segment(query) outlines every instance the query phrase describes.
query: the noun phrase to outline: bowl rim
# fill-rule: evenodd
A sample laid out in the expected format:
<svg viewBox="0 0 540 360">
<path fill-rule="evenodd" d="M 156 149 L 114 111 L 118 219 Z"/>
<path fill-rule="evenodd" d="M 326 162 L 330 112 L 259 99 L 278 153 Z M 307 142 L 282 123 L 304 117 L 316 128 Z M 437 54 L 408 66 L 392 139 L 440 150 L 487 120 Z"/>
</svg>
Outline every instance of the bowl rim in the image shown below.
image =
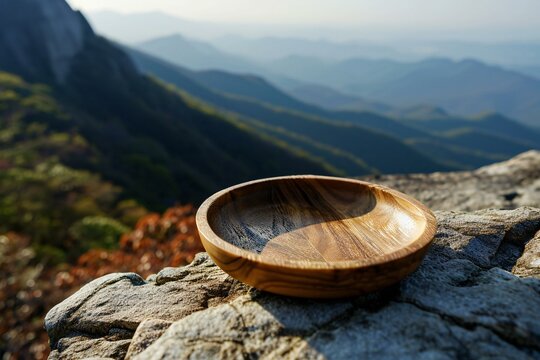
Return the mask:
<svg viewBox="0 0 540 360">
<path fill-rule="evenodd" d="M 202 203 L 196 214 L 196 225 L 206 250 L 212 256 L 213 254 L 205 247 L 205 240 L 230 256 L 245 259 L 249 261 L 273 267 L 278 266 L 282 268 L 294 270 L 318 270 L 353 269 L 365 268 L 400 260 L 412 255 L 430 245 L 433 240 L 437 230 L 437 221 L 435 216 L 429 208 L 414 198 L 391 188 L 378 184 L 350 178 L 315 175 L 292 175 L 259 179 L 238 184 L 224 189 L 213 194 Z M 362 185 L 388 193 L 405 201 L 416 207 L 425 218 L 426 224 L 423 232 L 412 242 L 390 253 L 368 258 L 330 262 L 303 260 L 291 260 L 275 258 L 269 258 L 234 245 L 223 239 L 213 231 L 208 220 L 208 212 L 217 200 L 228 193 L 237 189 L 261 183 L 288 180 L 300 180 L 303 179 L 316 179 L 346 182 Z"/>
</svg>

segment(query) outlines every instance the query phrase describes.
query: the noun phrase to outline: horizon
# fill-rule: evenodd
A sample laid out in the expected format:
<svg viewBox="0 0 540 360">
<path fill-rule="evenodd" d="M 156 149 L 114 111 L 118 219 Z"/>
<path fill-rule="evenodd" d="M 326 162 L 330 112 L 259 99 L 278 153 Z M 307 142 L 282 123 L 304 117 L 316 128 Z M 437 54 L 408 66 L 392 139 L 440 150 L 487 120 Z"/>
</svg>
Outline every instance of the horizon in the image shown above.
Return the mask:
<svg viewBox="0 0 540 360">
<path fill-rule="evenodd" d="M 540 42 L 540 2 L 525 0 L 514 2 L 507 0 L 499 0 L 495 3 L 483 0 L 471 4 L 465 0 L 441 3 L 441 1 L 414 0 L 405 4 L 393 0 L 380 4 L 367 1 L 338 0 L 331 3 L 317 0 L 317 6 L 311 5 L 309 13 L 304 11 L 307 0 L 301 0 L 292 5 L 282 0 L 272 2 L 265 0 L 258 3 L 256 8 L 245 0 L 232 0 L 228 2 L 227 7 L 219 6 L 212 0 L 203 0 L 196 3 L 184 1 L 159 0 L 150 2 L 142 0 L 67 0 L 73 9 L 81 10 L 90 20 L 97 14 L 104 12 L 114 12 L 124 15 L 160 13 L 187 21 L 224 26 L 225 35 L 243 35 L 247 37 L 264 37 L 268 36 L 305 38 L 347 41 L 353 40 L 396 41 L 400 39 L 407 39 L 421 41 L 453 41 L 494 43 L 509 42 Z"/>
</svg>

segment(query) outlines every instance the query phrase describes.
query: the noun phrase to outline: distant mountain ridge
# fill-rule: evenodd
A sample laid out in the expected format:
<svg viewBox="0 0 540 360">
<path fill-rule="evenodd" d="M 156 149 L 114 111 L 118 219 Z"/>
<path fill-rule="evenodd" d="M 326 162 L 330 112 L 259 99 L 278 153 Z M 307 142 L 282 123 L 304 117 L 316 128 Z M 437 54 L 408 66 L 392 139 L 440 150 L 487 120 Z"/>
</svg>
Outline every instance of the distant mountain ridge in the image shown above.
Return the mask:
<svg viewBox="0 0 540 360">
<path fill-rule="evenodd" d="M 399 110 L 394 119 L 369 112 L 343 111 L 331 111 L 296 100 L 263 79 L 252 75 L 239 75 L 216 70 L 208 71 L 193 71 L 167 63 L 161 60 L 134 50 L 128 50 L 141 70 L 159 77 L 212 104 L 244 116 L 253 117 L 266 123 L 264 131 L 284 139 L 284 133 L 267 127 L 279 125 L 290 132 L 299 130 L 292 128 L 292 119 L 303 119 L 310 125 L 309 116 L 339 123 L 350 123 L 398 138 L 419 151 L 451 167 L 464 168 L 474 168 L 514 155 L 518 149 L 540 148 L 540 141 L 531 139 L 538 136 L 538 132 L 501 116 L 498 125 L 490 119 L 490 115 L 476 121 L 449 115 L 440 109 L 431 107 L 421 107 Z M 489 153 L 481 143 L 470 142 L 470 134 L 475 128 L 480 137 L 490 136 L 497 140 L 493 146 L 497 151 Z M 331 163 L 343 165 L 343 158 L 336 157 L 335 153 L 328 159 Z M 341 148 L 346 143 L 332 143 L 333 150 Z M 447 126 L 444 130 L 437 130 L 438 121 Z M 482 125 L 488 129 L 493 125 L 493 132 L 481 130 Z M 518 134 L 528 133 L 527 137 L 520 138 Z M 366 161 L 370 166 L 376 168 L 377 164 Z M 419 118 L 407 118 L 412 113 Z M 367 160 L 362 154 L 357 154 L 361 159 Z M 317 152 L 324 157 L 329 154 Z M 276 123 L 276 119 L 281 119 L 282 123 Z M 291 119 L 290 110 L 295 112 Z M 304 142 L 298 146 L 307 146 Z M 267 108 L 276 106 L 280 109 Z M 349 153 L 348 158 L 355 155 Z M 230 94 L 236 97 L 231 99 Z M 260 128 L 261 124 L 255 124 Z"/>
<path fill-rule="evenodd" d="M 318 104 L 318 100 L 322 101 L 321 105 L 327 107 L 334 100 L 341 109 L 356 110 L 384 110 L 384 106 L 397 107 L 409 107 L 421 104 L 440 106 L 453 113 L 468 116 L 487 111 L 495 111 L 533 126 L 540 124 L 540 79 L 522 73 L 470 59 L 456 61 L 445 58 L 434 58 L 413 62 L 401 62 L 393 60 L 352 57 L 344 60 L 304 55 L 290 55 L 276 60 L 256 61 L 242 52 L 240 56 L 234 53 L 234 46 L 217 46 L 176 36 L 169 36 L 152 40 L 140 45 L 139 49 L 178 65 L 197 70 L 222 70 L 240 73 L 251 73 L 264 77 L 304 101 Z M 293 53 L 295 44 L 300 43 L 308 47 L 316 47 L 317 41 L 312 42 L 289 39 L 289 44 L 285 39 L 275 38 L 267 41 L 276 41 Z M 297 45 L 297 53 L 313 53 Z M 323 92 L 321 87 L 337 91 L 333 94 Z M 347 94 L 358 98 L 346 103 Z M 261 56 L 265 51 L 254 49 Z"/>
<path fill-rule="evenodd" d="M 269 70 L 307 82 L 324 84 L 345 92 L 355 94 L 364 98 L 400 107 L 427 103 L 441 106 L 453 113 L 469 115 L 485 111 L 497 111 L 531 125 L 540 124 L 540 80 L 498 67 L 489 65 L 473 60 L 453 61 L 446 59 L 431 59 L 413 63 L 404 63 L 388 60 L 351 59 L 339 62 L 329 62 L 314 58 L 295 56 L 273 62 L 269 66 Z"/>
<path fill-rule="evenodd" d="M 332 110 L 322 108 L 304 101 L 298 100 L 294 97 L 277 88 L 263 78 L 253 75 L 235 74 L 218 70 L 200 71 L 192 71 L 177 67 L 176 69 L 187 75 L 192 79 L 212 89 L 255 99 L 282 107 L 331 117 L 349 121 L 356 116 L 361 117 L 369 114 L 378 119 L 379 125 L 389 117 L 378 116 L 372 111 L 353 111 L 354 107 L 349 108 L 343 105 L 337 106 Z M 380 112 L 392 114 L 391 118 L 396 118 L 414 127 L 423 127 L 427 129 L 434 130 L 440 127 L 447 130 L 457 127 L 471 127 L 488 132 L 492 130 L 499 134 L 515 135 L 514 130 L 519 128 L 519 136 L 515 136 L 516 139 L 529 140 L 533 139 L 538 140 L 534 131 L 529 127 L 512 120 L 502 114 L 490 112 L 472 117 L 460 117 L 448 113 L 443 109 L 435 106 L 419 105 L 406 108 L 395 108 L 378 103 L 368 105 L 378 107 Z M 359 101 L 356 97 L 351 96 L 346 100 Z M 408 136 L 407 131 L 403 135 Z M 338 94 L 343 97 L 347 95 Z M 488 127 L 483 125 L 489 123 Z"/>
<path fill-rule="evenodd" d="M 393 108 L 386 104 L 365 100 L 357 96 L 349 94 L 346 94 L 328 86 L 317 84 L 310 84 L 306 83 L 298 86 L 290 86 L 286 91 L 292 96 L 306 103 L 309 103 L 332 110 L 341 110 L 370 111 L 384 113 L 391 112 Z"/>
<path fill-rule="evenodd" d="M 295 54 L 326 59 L 332 59 L 339 60 L 363 55 L 369 58 L 387 58 L 403 56 L 399 51 L 387 45 L 371 41 L 352 41 L 340 42 L 321 39 L 309 39 L 288 37 L 272 36 L 267 36 L 255 38 L 240 36 L 228 35 L 212 40 L 213 45 L 224 51 L 227 50 L 242 56 L 244 58 L 257 60 L 263 62 L 275 60 Z"/>
<path fill-rule="evenodd" d="M 390 32 L 386 28 L 382 39 L 377 29 L 367 30 L 356 31 L 351 28 L 344 30 L 316 27 L 250 24 L 238 24 L 194 21 L 160 12 L 132 13 L 120 13 L 112 11 L 100 11 L 87 13 L 96 30 L 109 38 L 132 44 L 181 32 L 188 37 L 209 40 L 216 48 L 252 59 L 265 60 L 281 58 L 292 55 L 310 56 L 341 60 L 358 57 L 373 59 L 385 58 L 400 61 L 417 61 L 430 57 L 443 57 L 455 60 L 474 58 L 487 63 L 500 65 L 510 69 L 520 67 L 527 73 L 527 68 L 540 63 L 540 42 L 531 40 L 485 42 L 474 40 L 430 40 L 410 34 L 406 35 L 397 28 Z M 344 40 L 353 38 L 359 40 Z"/>
<path fill-rule="evenodd" d="M 246 85 L 253 77 L 238 76 L 216 72 L 207 72 L 197 73 L 132 49 L 128 51 L 141 71 L 159 77 L 164 81 L 172 84 L 192 95 L 225 111 L 231 112 L 240 117 L 239 121 L 255 126 L 258 130 L 287 142 L 291 142 L 306 151 L 313 151 L 313 146 L 320 150 L 325 148 L 322 154 L 319 150 L 316 154 L 332 164 L 337 153 L 349 159 L 346 168 L 341 168 L 347 173 L 376 169 L 382 172 L 426 172 L 429 168 L 446 169 L 446 167 L 410 148 L 395 137 L 370 128 L 366 124 L 384 121 L 394 122 L 374 114 L 351 113 L 357 122 L 343 121 L 351 118 L 346 114 L 341 114 L 336 118 L 326 118 L 327 111 L 289 98 L 285 104 L 291 108 L 283 107 L 283 102 L 272 102 L 270 94 L 276 98 L 279 91 L 260 78 L 251 85 L 252 95 L 248 98 L 238 84 Z M 218 74 L 222 78 L 214 83 L 214 88 L 209 88 L 199 83 L 202 78 Z M 396 125 L 414 133 L 422 132 L 396 123 Z M 232 84 L 237 91 L 220 92 Z M 279 96 L 280 101 L 287 99 L 287 95 L 281 92 Z M 368 167 L 358 168 L 358 160 L 365 163 Z M 230 76 L 237 81 L 231 82 L 222 82 Z M 220 80 L 223 88 L 216 87 Z M 355 159 L 351 164 L 349 160 Z M 259 98 L 253 97 L 259 94 Z"/>
<path fill-rule="evenodd" d="M 263 71 L 253 63 L 240 57 L 219 50 L 207 43 L 188 39 L 178 34 L 168 36 L 151 40 L 137 44 L 137 48 L 149 54 L 164 57 L 176 63 L 180 62 L 185 66 L 195 70 L 218 69 L 222 69 L 235 72 L 258 72 Z"/>
</svg>

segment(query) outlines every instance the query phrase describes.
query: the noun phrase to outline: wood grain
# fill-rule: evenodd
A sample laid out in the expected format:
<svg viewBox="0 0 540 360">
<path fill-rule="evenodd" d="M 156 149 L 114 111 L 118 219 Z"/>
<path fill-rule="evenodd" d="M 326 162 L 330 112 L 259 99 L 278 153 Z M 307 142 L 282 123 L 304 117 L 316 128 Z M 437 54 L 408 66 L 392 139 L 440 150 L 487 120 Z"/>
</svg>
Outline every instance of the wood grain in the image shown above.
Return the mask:
<svg viewBox="0 0 540 360">
<path fill-rule="evenodd" d="M 414 270 L 419 264 L 436 231 L 436 221 L 431 211 L 414 199 L 389 188 L 356 180 L 317 176 L 294 176 L 260 180 L 238 185 L 215 194 L 204 202 L 197 214 L 197 225 L 205 248 L 218 266 L 235 278 L 257 288 L 284 295 L 330 298 L 352 296 L 376 290 L 396 282 Z"/>
</svg>

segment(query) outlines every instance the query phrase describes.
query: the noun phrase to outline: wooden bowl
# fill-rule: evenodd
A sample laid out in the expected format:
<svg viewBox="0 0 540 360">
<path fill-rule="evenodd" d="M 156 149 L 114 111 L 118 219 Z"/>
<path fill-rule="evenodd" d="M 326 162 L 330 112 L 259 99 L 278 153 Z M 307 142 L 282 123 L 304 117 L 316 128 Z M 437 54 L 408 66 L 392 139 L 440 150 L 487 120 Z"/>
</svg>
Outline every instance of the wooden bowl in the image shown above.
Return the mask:
<svg viewBox="0 0 540 360">
<path fill-rule="evenodd" d="M 234 186 L 216 193 L 205 201 L 197 212 L 196 221 L 204 247 L 216 264 L 233 277 L 256 288 L 274 293 L 299 297 L 334 298 L 354 296 L 375 291 L 399 281 L 418 267 L 436 232 L 436 219 L 431 211 L 415 199 L 390 188 L 357 180 L 319 176 L 291 176 L 258 180 Z"/>
</svg>

